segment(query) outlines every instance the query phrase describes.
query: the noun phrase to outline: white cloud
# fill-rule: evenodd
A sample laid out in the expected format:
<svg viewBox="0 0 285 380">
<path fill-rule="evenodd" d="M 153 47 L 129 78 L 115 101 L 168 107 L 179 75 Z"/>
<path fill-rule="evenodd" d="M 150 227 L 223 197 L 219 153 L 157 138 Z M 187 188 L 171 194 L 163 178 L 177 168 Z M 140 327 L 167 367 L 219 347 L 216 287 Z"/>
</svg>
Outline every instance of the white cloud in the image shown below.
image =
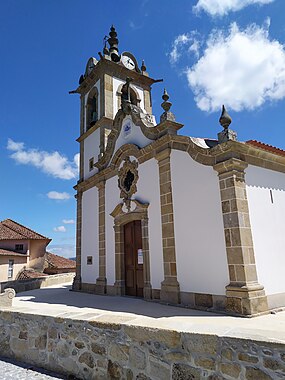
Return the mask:
<svg viewBox="0 0 285 380">
<path fill-rule="evenodd" d="M 47 193 L 48 198 L 56 200 L 65 200 L 70 199 L 71 195 L 66 192 L 59 192 L 55 191 L 51 191 Z"/>
<path fill-rule="evenodd" d="M 72 219 L 64 219 L 61 221 L 65 224 L 75 224 L 75 221 Z"/>
<path fill-rule="evenodd" d="M 174 41 L 172 45 L 172 49 L 168 55 L 169 56 L 169 60 L 171 64 L 176 64 L 184 53 L 190 53 L 194 54 L 195 58 L 199 58 L 199 52 L 201 44 L 201 42 L 198 37 L 200 37 L 199 33 L 196 31 L 192 31 L 189 33 L 184 33 L 177 36 Z"/>
<path fill-rule="evenodd" d="M 43 172 L 52 176 L 56 178 L 65 179 L 72 179 L 76 178 L 78 174 L 79 162 L 79 154 L 76 154 L 73 159 L 73 161 L 69 161 L 65 156 L 56 151 L 51 153 L 37 149 L 26 149 L 23 142 L 16 142 L 8 138 L 7 149 L 13 152 L 10 156 L 13 159 L 19 164 L 30 165 L 40 169 Z"/>
<path fill-rule="evenodd" d="M 80 159 L 80 154 L 78 153 L 74 155 L 73 161 L 77 169 L 77 173 L 79 169 Z"/>
<path fill-rule="evenodd" d="M 180 57 L 181 55 L 181 47 L 186 44 L 189 43 L 190 39 L 190 38 L 189 34 L 180 34 L 182 35 L 178 35 L 174 41 L 172 47 L 172 49 L 169 55 L 170 57 L 170 62 L 172 63 L 176 63 Z"/>
<path fill-rule="evenodd" d="M 232 24 L 230 30 L 226 33 L 214 30 L 207 41 L 206 48 L 198 61 L 186 71 L 189 85 L 194 93 L 197 106 L 203 111 L 214 111 L 220 109 L 222 104 L 236 111 L 244 109 L 253 110 L 268 101 L 278 100 L 285 97 L 285 53 L 284 46 L 277 41 L 270 40 L 268 30 L 271 19 L 267 19 L 262 28 L 253 23 L 244 30 L 240 30 L 236 23 Z"/>
<path fill-rule="evenodd" d="M 75 256 L 75 245 L 73 244 L 61 244 L 59 245 L 49 245 L 47 249 L 49 253 L 50 252 L 67 258 L 74 258 Z"/>
<path fill-rule="evenodd" d="M 22 142 L 16 142 L 9 138 L 8 137 L 7 149 L 12 151 L 16 151 L 21 150 L 24 148 L 24 143 Z"/>
<path fill-rule="evenodd" d="M 54 227 L 53 230 L 55 232 L 66 232 L 66 230 L 65 226 L 57 226 L 59 227 Z"/>
<path fill-rule="evenodd" d="M 195 38 L 194 37 L 193 41 L 188 50 L 189 52 L 193 52 L 196 58 L 200 57 L 199 56 L 200 42 Z"/>
<path fill-rule="evenodd" d="M 230 12 L 238 11 L 250 5 L 256 4 L 260 5 L 269 4 L 275 0 L 198 0 L 197 4 L 193 8 L 194 12 L 204 11 L 213 16 L 222 16 L 227 14 Z"/>
</svg>

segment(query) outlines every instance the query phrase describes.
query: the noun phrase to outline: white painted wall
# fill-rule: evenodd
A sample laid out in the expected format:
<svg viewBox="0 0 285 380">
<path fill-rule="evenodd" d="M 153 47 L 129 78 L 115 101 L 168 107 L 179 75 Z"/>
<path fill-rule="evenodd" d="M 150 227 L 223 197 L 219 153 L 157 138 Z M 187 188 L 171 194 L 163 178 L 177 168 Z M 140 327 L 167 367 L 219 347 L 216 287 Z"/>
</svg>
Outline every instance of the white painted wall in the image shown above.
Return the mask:
<svg viewBox="0 0 285 380">
<path fill-rule="evenodd" d="M 89 171 L 89 162 L 90 158 L 94 157 L 94 162 L 95 164 L 98 160 L 98 156 L 100 152 L 100 128 L 98 128 L 84 140 L 84 179 L 88 178 L 96 173 L 97 173 L 98 169 L 94 167 L 93 170 Z"/>
<path fill-rule="evenodd" d="M 175 231 L 176 253 L 178 279 L 181 291 L 204 293 L 208 293 L 218 295 L 225 295 L 225 286 L 229 284 L 229 278 L 224 233 L 218 177 L 212 167 L 205 166 L 196 162 L 185 152 L 173 150 L 171 154 L 171 165 Z"/>
<path fill-rule="evenodd" d="M 84 132 L 86 132 L 86 107 L 88 98 L 90 91 L 92 91 L 93 88 L 96 87 L 98 91 L 98 115 L 99 119 L 101 115 L 100 102 L 101 93 L 100 92 L 100 78 L 95 84 L 86 94 L 84 100 L 84 106 L 85 104 L 84 113 L 84 119 L 85 123 L 84 128 Z"/>
<path fill-rule="evenodd" d="M 138 169 L 139 175 L 139 179 L 137 185 L 138 192 L 133 196 L 143 203 L 149 203 L 148 213 L 149 221 L 149 241 L 150 263 L 150 270 L 151 284 L 153 289 L 161 289 L 161 283 L 164 279 L 163 268 L 162 234 L 161 221 L 160 200 L 159 177 L 158 162 L 153 157 L 153 159 L 147 161 L 140 165 Z"/>
<path fill-rule="evenodd" d="M 118 105 L 118 94 L 117 96 L 118 89 L 120 85 L 125 83 L 127 82 L 122 80 L 118 78 L 113 77 L 113 117 L 115 117 L 116 113 L 117 113 L 119 108 Z M 136 85 L 131 84 L 131 87 L 135 88 L 139 95 L 140 103 L 140 109 L 141 107 L 143 111 L 145 111 L 144 100 L 144 96 L 143 89 L 140 87 Z"/>
<path fill-rule="evenodd" d="M 98 191 L 97 187 L 93 187 L 83 193 L 82 202 L 82 234 L 81 257 L 82 279 L 83 283 L 96 283 L 96 280 L 99 275 L 99 254 L 98 231 Z M 87 265 L 87 256 L 93 256 L 93 265 Z"/>
<path fill-rule="evenodd" d="M 114 218 L 110 214 L 118 204 L 122 202 L 119 196 L 120 192 L 118 186 L 118 178 L 119 177 L 115 176 L 106 181 L 105 193 L 106 205 L 105 212 L 106 210 L 106 215 L 105 219 L 106 225 L 106 267 L 107 285 L 114 285 L 115 279 L 115 235 L 113 225 L 114 227 Z"/>
<path fill-rule="evenodd" d="M 134 124 L 130 115 L 127 115 L 124 119 L 122 123 L 122 127 L 116 143 L 114 152 L 116 152 L 119 148 L 125 144 L 134 144 L 140 147 L 140 148 L 145 146 L 151 143 L 153 141 L 149 139 L 142 133 L 142 132 L 140 127 Z"/>
<path fill-rule="evenodd" d="M 247 192 L 251 224 L 257 269 L 258 279 L 259 283 L 265 287 L 266 294 L 280 293 L 285 292 L 285 279 L 284 275 L 285 263 L 285 225 L 284 221 L 285 209 L 285 174 L 249 165 L 246 171 Z M 273 204 L 271 200 L 270 190 L 272 190 Z"/>
</svg>

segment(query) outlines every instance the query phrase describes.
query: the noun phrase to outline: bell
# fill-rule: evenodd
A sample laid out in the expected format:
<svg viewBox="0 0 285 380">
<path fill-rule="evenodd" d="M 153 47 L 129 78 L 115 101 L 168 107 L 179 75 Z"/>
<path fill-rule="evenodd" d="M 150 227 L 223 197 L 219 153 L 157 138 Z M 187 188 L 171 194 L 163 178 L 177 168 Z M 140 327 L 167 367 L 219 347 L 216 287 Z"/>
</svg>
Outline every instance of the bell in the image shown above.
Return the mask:
<svg viewBox="0 0 285 380">
<path fill-rule="evenodd" d="M 98 116 L 96 111 L 92 113 L 92 122 L 96 122 L 98 120 Z"/>
<path fill-rule="evenodd" d="M 111 60 L 115 62 L 119 62 L 120 60 L 120 56 L 116 50 L 115 50 L 112 52 L 110 51 Z"/>
</svg>

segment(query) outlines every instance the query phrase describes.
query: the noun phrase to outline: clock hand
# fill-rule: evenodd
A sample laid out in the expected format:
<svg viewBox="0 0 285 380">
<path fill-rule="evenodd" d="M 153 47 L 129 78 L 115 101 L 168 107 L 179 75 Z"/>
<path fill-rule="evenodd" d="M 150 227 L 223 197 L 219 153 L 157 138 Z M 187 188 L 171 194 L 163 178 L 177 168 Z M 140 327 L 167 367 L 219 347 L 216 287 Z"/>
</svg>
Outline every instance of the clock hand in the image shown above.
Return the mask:
<svg viewBox="0 0 285 380">
<path fill-rule="evenodd" d="M 134 66 L 134 65 L 130 60 L 129 58 L 127 61 L 130 65 Z"/>
</svg>

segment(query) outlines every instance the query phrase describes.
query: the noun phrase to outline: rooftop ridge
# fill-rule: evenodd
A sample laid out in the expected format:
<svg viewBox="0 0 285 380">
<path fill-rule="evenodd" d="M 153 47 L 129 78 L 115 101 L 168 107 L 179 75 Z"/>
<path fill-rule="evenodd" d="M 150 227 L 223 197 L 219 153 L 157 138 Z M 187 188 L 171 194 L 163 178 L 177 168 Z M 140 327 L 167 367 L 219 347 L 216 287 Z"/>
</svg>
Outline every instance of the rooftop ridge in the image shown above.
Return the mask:
<svg viewBox="0 0 285 380">
<path fill-rule="evenodd" d="M 264 143 L 256 140 L 249 140 L 245 142 L 245 143 L 256 147 L 270 152 L 278 155 L 285 156 L 285 150 L 282 149 L 269 144 Z"/>
<path fill-rule="evenodd" d="M 41 234 L 40 234 L 33 230 L 9 218 L 6 219 L 0 222 L 0 224 L 4 225 L 5 227 L 22 236 L 23 236 L 24 239 L 35 239 L 39 238 L 43 239 L 50 240 L 50 239 Z M 37 236 L 38 237 L 28 237 L 30 236 L 25 235 L 24 231 L 21 231 L 21 229 L 24 229 L 25 230 Z M 15 225 L 19 227 L 20 227 L 20 229 L 14 227 Z"/>
</svg>

